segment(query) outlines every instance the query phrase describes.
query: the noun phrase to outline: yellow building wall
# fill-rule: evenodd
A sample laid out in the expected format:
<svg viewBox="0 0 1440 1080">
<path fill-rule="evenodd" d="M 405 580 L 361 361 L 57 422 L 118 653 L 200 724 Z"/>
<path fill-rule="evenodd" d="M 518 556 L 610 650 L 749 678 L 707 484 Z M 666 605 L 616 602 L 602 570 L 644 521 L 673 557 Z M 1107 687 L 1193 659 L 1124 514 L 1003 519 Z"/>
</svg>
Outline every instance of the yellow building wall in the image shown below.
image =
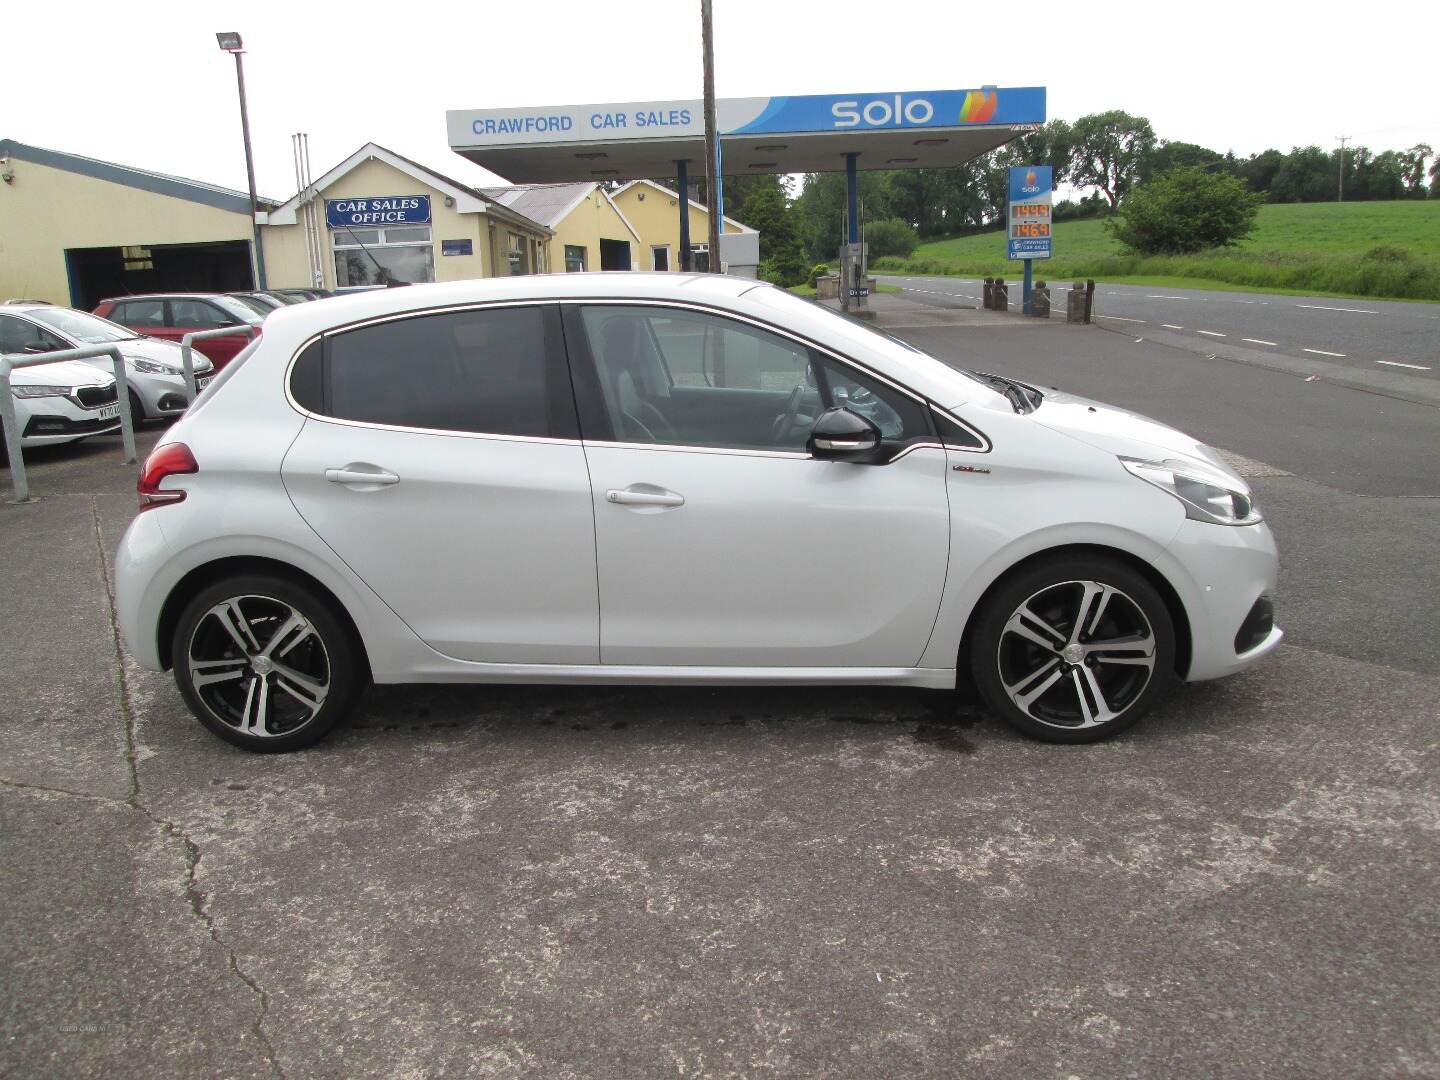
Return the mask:
<svg viewBox="0 0 1440 1080">
<path fill-rule="evenodd" d="M 679 222 L 678 197 L 647 184 L 637 183 L 612 196 L 617 206 L 641 237 L 640 256 L 635 263 L 637 269 L 652 269 L 652 248 L 656 245 L 667 245 L 670 249 L 670 266 L 672 270 L 679 270 Z M 691 203 L 689 210 L 691 244 L 705 244 L 708 237 L 708 211 Z M 725 233 L 737 233 L 743 230 L 727 220 L 724 225 Z"/>
<path fill-rule="evenodd" d="M 524 236 L 530 250 L 533 273 L 535 243 L 546 239 L 544 234 L 476 213 L 462 213 L 445 205 L 445 193 L 421 182 L 381 160 L 373 158 L 361 164 L 319 193 L 315 206 L 321 228 L 322 262 L 327 290 L 336 288 L 331 230 L 325 227 L 323 200 L 422 194 L 430 196 L 433 255 L 436 282 L 509 275 L 509 265 L 504 255 L 507 233 L 514 232 Z M 265 225 L 261 230 L 267 265 L 267 277 L 271 287 L 312 287 L 303 228 L 298 222 L 294 225 Z M 442 240 L 472 240 L 473 255 L 442 256 Z"/>
<path fill-rule="evenodd" d="M 555 260 L 551 268 L 559 273 L 565 270 L 565 246 L 583 247 L 586 251 L 586 270 L 601 270 L 600 239 L 627 242 L 630 247 L 632 269 L 649 269 L 649 251 L 635 237 L 610 201 L 597 188 L 583 199 L 559 222 L 554 226 L 556 234 L 552 242 L 552 251 Z"/>
<path fill-rule="evenodd" d="M 12 157 L 8 166 L 14 173 L 14 182 L 0 186 L 0 298 L 40 299 L 64 306 L 72 303 L 64 252 L 68 248 L 118 247 L 251 240 L 249 216 L 57 169 Z"/>
</svg>

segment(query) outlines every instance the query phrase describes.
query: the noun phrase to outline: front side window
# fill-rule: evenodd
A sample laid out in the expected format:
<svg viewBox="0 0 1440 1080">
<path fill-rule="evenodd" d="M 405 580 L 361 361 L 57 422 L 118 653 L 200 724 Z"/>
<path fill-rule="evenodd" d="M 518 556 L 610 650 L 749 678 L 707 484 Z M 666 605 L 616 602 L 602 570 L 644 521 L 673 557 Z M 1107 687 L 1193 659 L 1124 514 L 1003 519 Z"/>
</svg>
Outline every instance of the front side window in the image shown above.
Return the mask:
<svg viewBox="0 0 1440 1080">
<path fill-rule="evenodd" d="M 434 282 L 434 252 L 430 226 L 400 226 L 380 229 L 335 230 L 331 233 L 338 289 Z"/>
<path fill-rule="evenodd" d="M 55 351 L 71 347 L 53 334 L 28 321 L 14 316 L 5 315 L 0 317 L 0 353 L 44 352 Z"/>
<path fill-rule="evenodd" d="M 200 330 L 215 329 L 233 324 L 233 320 L 229 319 L 221 310 L 206 301 L 193 299 L 177 299 L 170 301 L 172 314 L 171 325 L 177 328 Z"/>
<path fill-rule="evenodd" d="M 320 410 L 314 410 L 313 367 L 316 360 L 302 356 L 292 373 L 292 394 L 313 410 L 338 418 L 398 427 L 487 434 L 573 438 L 576 433 L 573 402 L 554 306 L 525 306 L 436 313 L 394 320 L 337 333 L 328 338 Z"/>
<path fill-rule="evenodd" d="M 613 438 L 621 442 L 678 444 L 687 446 L 803 452 L 816 417 L 828 407 L 845 406 L 873 421 L 888 442 L 901 443 L 932 436 L 924 406 L 878 380 L 820 354 L 802 344 L 752 325 L 699 311 L 658 307 L 588 305 L 578 308 L 577 335 L 587 345 L 592 363 L 577 380 L 586 437 Z M 593 370 L 594 384 L 584 389 Z"/>
</svg>

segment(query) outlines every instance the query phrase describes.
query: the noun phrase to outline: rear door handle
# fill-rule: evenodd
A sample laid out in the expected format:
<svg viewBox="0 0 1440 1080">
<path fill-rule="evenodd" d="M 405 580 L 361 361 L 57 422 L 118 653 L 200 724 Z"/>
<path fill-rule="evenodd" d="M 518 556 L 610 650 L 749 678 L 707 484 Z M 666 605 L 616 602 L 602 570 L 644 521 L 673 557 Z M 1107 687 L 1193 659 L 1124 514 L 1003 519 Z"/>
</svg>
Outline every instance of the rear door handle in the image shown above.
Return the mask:
<svg viewBox="0 0 1440 1080">
<path fill-rule="evenodd" d="M 377 467 L 359 467 L 354 464 L 344 467 L 326 469 L 324 474 L 327 481 L 339 484 L 376 487 L 392 485 L 400 482 L 398 475 Z"/>
<path fill-rule="evenodd" d="M 683 496 L 676 493 L 665 491 L 639 491 L 627 489 L 609 489 L 606 493 L 606 500 L 612 503 L 624 505 L 637 505 L 667 507 L 676 507 L 684 505 L 685 501 Z"/>
</svg>

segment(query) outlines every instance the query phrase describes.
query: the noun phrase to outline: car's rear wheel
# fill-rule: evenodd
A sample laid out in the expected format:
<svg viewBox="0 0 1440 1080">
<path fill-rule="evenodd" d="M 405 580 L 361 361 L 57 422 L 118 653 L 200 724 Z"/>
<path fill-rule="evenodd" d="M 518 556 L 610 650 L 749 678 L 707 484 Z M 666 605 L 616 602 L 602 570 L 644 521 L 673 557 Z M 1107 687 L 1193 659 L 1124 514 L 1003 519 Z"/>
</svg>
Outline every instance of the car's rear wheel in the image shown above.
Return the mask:
<svg viewBox="0 0 1440 1080">
<path fill-rule="evenodd" d="M 1029 567 L 1008 579 L 988 598 L 978 618 L 971 644 L 972 675 L 985 702 L 1010 725 L 1030 736 L 1047 741 L 1071 743 L 1098 741 L 1128 729 L 1150 709 L 1173 679 L 1176 634 L 1167 607 L 1156 589 L 1143 575 L 1118 560 L 1097 556 L 1061 557 Z"/>
<path fill-rule="evenodd" d="M 329 602 L 302 585 L 279 578 L 247 575 L 223 580 L 201 591 L 188 603 L 177 624 L 171 648 L 176 681 L 191 710 L 208 729 L 232 744 L 256 752 L 281 752 L 311 746 L 351 712 L 365 684 L 365 668 L 357 641 Z"/>
</svg>

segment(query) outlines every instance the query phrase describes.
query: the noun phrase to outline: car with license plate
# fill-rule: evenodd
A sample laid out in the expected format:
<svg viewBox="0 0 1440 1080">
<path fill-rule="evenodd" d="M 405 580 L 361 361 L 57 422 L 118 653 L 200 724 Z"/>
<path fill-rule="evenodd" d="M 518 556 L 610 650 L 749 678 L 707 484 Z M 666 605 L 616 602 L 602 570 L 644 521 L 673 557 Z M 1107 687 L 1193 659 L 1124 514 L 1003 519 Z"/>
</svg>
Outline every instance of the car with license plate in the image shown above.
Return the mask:
<svg viewBox="0 0 1440 1080">
<path fill-rule="evenodd" d="M 368 682 L 887 685 L 949 690 L 971 684 L 997 715 L 1028 735 L 1057 742 L 1087 742 L 1126 730 L 1177 680 L 1210 680 L 1254 665 L 1281 641 L 1272 608 L 1277 548 L 1245 481 L 1196 439 L 1131 413 L 994 374 L 957 370 L 901 342 L 767 284 L 727 276 L 664 274 L 560 274 L 423 285 L 341 297 L 273 312 L 263 338 L 233 363 L 153 450 L 139 482 L 141 506 L 115 559 L 118 625 L 141 667 L 171 671 L 195 717 L 220 737 L 252 751 L 309 746 L 351 712 Z"/>
<path fill-rule="evenodd" d="M 188 333 L 228 328 L 236 329 L 236 334 L 225 334 L 195 342 L 194 349 L 208 358 L 219 372 L 262 328 L 265 312 L 255 310 L 230 295 L 210 293 L 178 293 L 135 295 L 104 300 L 94 310 L 94 314 L 146 336 L 179 343 Z"/>
<path fill-rule="evenodd" d="M 113 376 L 80 361 L 63 361 L 16 368 L 10 374 L 11 394 L 21 449 L 73 442 L 92 436 L 112 434 L 120 429 L 116 381 Z M 0 353 L 21 351 L 7 348 L 3 338 L 3 325 L 0 321 Z M 4 443 L 0 441 L 0 454 L 5 452 Z"/>
<path fill-rule="evenodd" d="M 182 348 L 172 342 L 151 338 L 87 312 L 53 305 L 35 306 L 5 309 L 0 315 L 0 334 L 23 342 L 24 351 L 35 354 L 111 343 L 120 346 L 125 363 L 132 417 L 136 422 L 177 416 L 188 407 L 189 397 L 183 376 Z M 206 386 L 214 375 L 212 362 L 196 350 L 191 368 L 198 391 Z M 107 356 L 81 361 L 111 373 L 114 366 Z"/>
</svg>

